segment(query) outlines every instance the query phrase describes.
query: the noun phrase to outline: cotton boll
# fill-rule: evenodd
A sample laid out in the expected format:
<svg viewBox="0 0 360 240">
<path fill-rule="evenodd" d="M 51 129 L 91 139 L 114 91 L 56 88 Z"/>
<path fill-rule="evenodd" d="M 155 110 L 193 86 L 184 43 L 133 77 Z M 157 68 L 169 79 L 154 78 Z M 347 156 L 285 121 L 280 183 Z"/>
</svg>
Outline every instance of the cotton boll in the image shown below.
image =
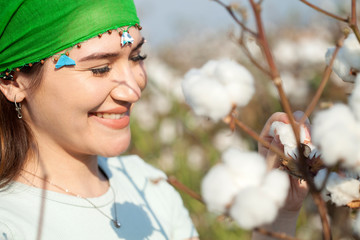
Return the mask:
<svg viewBox="0 0 360 240">
<path fill-rule="evenodd" d="M 359 187 L 360 187 L 360 183 L 358 180 L 349 178 L 344 178 L 335 173 L 331 173 L 327 183 L 326 185 L 326 189 L 330 192 L 331 196 L 331 201 L 337 205 L 337 206 L 341 206 L 345 205 L 353 200 L 358 199 L 360 198 Z"/>
<path fill-rule="evenodd" d="M 227 94 L 225 89 L 219 82 L 212 78 L 204 77 L 199 70 L 191 70 L 185 77 L 182 83 L 183 92 L 185 97 L 185 101 L 189 104 L 197 115 L 210 117 L 212 120 L 217 121 L 223 118 L 228 115 L 232 107 L 232 103 Z"/>
<path fill-rule="evenodd" d="M 349 65 L 353 68 L 360 70 L 360 44 L 357 38 L 354 33 L 352 33 L 348 35 L 348 36 L 345 40 L 342 49 L 344 53 L 344 56 Z"/>
<path fill-rule="evenodd" d="M 331 108 L 317 113 L 313 122 L 312 135 L 312 139 L 315 144 L 320 147 L 322 154 L 322 158 L 325 165 L 332 166 L 341 160 L 344 167 L 356 167 L 359 165 L 360 155 L 360 151 L 357 144 L 360 142 L 360 128 L 356 121 L 351 111 L 346 105 L 340 104 L 336 104 Z"/>
<path fill-rule="evenodd" d="M 232 176 L 238 187 L 240 189 L 250 186 L 259 186 L 263 179 L 266 173 L 266 164 L 265 160 L 261 155 L 256 152 L 244 152 L 235 148 L 231 148 L 226 151 L 222 154 L 222 159 L 229 172 Z"/>
<path fill-rule="evenodd" d="M 284 146 L 284 153 L 291 156 L 295 159 L 298 154 L 296 141 L 294 133 L 291 125 L 283 122 L 278 121 L 274 121 L 276 122 L 273 122 L 270 128 L 269 134 L 274 137 L 279 136 L 280 141 Z M 310 134 L 306 128 L 304 127 L 306 126 L 301 126 L 300 129 L 300 142 L 304 143 L 308 143 L 310 140 Z"/>
<path fill-rule="evenodd" d="M 228 168 L 222 164 L 218 164 L 211 168 L 210 170 L 202 180 L 201 189 L 202 196 L 207 206 L 208 210 L 220 214 L 225 213 L 226 207 L 230 204 L 238 191 L 238 187 L 233 180 L 231 176 L 228 172 Z"/>
<path fill-rule="evenodd" d="M 213 77 L 218 64 L 218 61 L 214 60 L 211 60 L 209 61 L 205 64 L 203 66 L 200 70 L 202 75 L 210 77 Z"/>
<path fill-rule="evenodd" d="M 356 77 L 350 74 L 351 68 L 351 67 L 347 61 L 345 60 L 343 51 L 340 49 L 338 52 L 337 56 L 334 60 L 332 69 L 343 81 L 348 82 L 354 82 Z M 335 50 L 335 48 L 329 48 L 325 56 L 326 63 L 329 64 Z"/>
<path fill-rule="evenodd" d="M 270 223 L 276 218 L 277 213 L 278 209 L 276 205 L 261 189 L 257 188 L 246 188 L 237 195 L 233 204 L 230 210 L 230 215 L 239 225 L 241 227 L 249 230 L 255 227 Z"/>
<path fill-rule="evenodd" d="M 249 102 L 253 95 L 255 91 L 254 86 L 254 81 L 252 76 L 248 70 L 244 67 L 240 65 L 236 62 L 228 59 L 219 60 L 214 72 L 216 79 L 223 84 L 227 91 L 232 102 L 238 106 L 245 106 Z"/>
<path fill-rule="evenodd" d="M 254 89 L 253 79 L 250 73 L 243 67 L 234 61 L 228 60 L 221 60 L 219 61 L 211 60 L 204 65 L 201 69 L 192 69 L 186 74 L 182 83 L 182 87 L 186 102 L 191 106 L 196 114 L 209 117 L 215 121 L 217 121 L 227 116 L 234 105 L 243 106 L 249 102 L 255 90 Z"/>
<path fill-rule="evenodd" d="M 289 177 L 285 172 L 275 169 L 274 169 L 267 174 L 264 180 L 264 182 L 261 188 L 275 203 L 278 207 L 282 207 L 287 197 L 290 185 L 289 178 Z"/>
</svg>

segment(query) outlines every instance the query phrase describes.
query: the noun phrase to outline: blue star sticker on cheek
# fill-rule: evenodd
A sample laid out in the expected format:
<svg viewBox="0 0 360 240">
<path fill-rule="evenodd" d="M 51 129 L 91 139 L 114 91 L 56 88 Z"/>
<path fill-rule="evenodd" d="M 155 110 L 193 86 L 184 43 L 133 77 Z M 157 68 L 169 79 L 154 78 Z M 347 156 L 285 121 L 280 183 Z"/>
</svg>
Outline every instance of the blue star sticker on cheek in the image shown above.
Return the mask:
<svg viewBox="0 0 360 240">
<path fill-rule="evenodd" d="M 55 66 L 56 69 L 58 69 L 64 66 L 71 66 L 76 65 L 75 61 L 66 55 L 61 55 L 61 56 L 58 60 Z"/>
<path fill-rule="evenodd" d="M 121 37 L 121 45 L 123 46 L 127 44 L 127 43 L 131 43 L 130 44 L 134 42 L 134 40 L 128 32 L 123 32 L 122 36 Z"/>
</svg>

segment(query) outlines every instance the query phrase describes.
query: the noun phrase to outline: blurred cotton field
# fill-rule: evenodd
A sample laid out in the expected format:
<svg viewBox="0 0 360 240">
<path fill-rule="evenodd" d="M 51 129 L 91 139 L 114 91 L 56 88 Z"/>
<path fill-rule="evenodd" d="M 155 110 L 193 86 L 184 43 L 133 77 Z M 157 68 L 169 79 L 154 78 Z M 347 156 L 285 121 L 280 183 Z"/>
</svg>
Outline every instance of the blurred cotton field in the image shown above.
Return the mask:
<svg viewBox="0 0 360 240">
<path fill-rule="evenodd" d="M 132 112 L 132 143 L 127 153 L 137 154 L 202 195 L 208 207 L 202 205 L 185 194 L 181 194 L 202 239 L 250 239 L 249 229 L 272 221 L 283 203 L 289 186 L 283 172 L 267 170 L 263 159 L 257 153 L 257 142 L 238 129 L 232 132 L 221 120 L 236 106 L 238 111 L 236 117 L 259 133 L 269 116 L 273 113 L 282 110 L 278 94 L 271 81 L 253 65 L 241 50 L 236 38 L 239 33 L 231 26 L 225 26 L 215 36 L 212 32 L 188 33 L 175 43 L 162 44 L 155 49 L 151 47 L 151 38 L 145 50 L 149 58 L 145 61 L 148 74 L 148 86 L 142 94 L 142 99 L 134 105 Z M 282 78 L 285 92 L 294 110 L 305 110 L 318 87 L 341 28 L 325 17 L 316 16 L 313 20 L 316 24 L 307 25 L 293 24 L 295 20 L 290 17 L 281 24 L 275 26 L 269 23 L 268 35 L 272 50 Z M 343 55 L 339 54 L 338 63 L 334 65 L 334 72 L 331 76 L 314 114 L 310 116 L 310 122 L 315 126 L 311 130 L 314 146 L 321 146 L 322 150 L 330 147 L 331 152 L 321 151 L 326 165 L 350 168 L 358 168 L 359 164 L 355 155 L 359 156 L 360 130 L 358 132 L 360 87 L 358 81 L 349 76 L 355 84 L 342 81 Z M 332 174 L 322 192 L 330 207 L 329 216 L 344 214 L 345 210 L 331 207 L 336 205 L 343 206 L 349 201 L 359 197 L 359 191 L 352 191 L 360 185 L 356 173 L 350 176 Z M 318 239 L 321 235 L 317 211 L 311 201 L 306 200 L 299 219 L 298 230 L 299 237 L 306 239 Z M 246 35 L 244 41 L 255 58 L 264 64 L 264 57 L 254 39 Z M 360 217 L 354 218 L 353 222 L 330 222 L 335 233 L 345 226 L 360 226 Z M 287 154 L 291 156 L 296 153 L 293 136 L 284 139 Z M 316 178 L 316 184 L 320 189 L 327 175 L 325 171 L 320 171 Z M 331 4 L 327 6 L 340 14 L 344 12 L 346 8 L 340 4 Z M 273 134 L 290 131 L 289 126 L 273 126 Z M 259 199 L 267 199 L 266 204 L 258 203 L 259 208 L 250 208 Z M 245 159 L 252 159 L 252 163 L 237 161 L 245 154 Z M 307 131 L 302 129 L 302 141 L 306 142 Z M 348 50 L 353 48 L 351 35 L 348 41 Z M 219 214 L 230 216 L 233 220 L 225 218 L 218 219 Z M 352 59 L 345 69 L 353 69 Z M 237 75 L 239 79 L 232 79 L 229 75 Z M 346 128 L 336 131 L 340 125 Z M 205 103 L 205 108 L 201 108 L 201 103 Z M 338 164 L 340 158 L 346 160 Z M 219 5 L 219 11 L 223 11 Z"/>
</svg>

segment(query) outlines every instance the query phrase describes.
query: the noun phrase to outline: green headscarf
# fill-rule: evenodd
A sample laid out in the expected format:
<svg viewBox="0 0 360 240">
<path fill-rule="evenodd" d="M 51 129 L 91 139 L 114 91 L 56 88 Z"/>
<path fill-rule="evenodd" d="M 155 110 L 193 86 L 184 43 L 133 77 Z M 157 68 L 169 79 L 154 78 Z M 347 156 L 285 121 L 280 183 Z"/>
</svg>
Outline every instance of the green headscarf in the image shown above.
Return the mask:
<svg viewBox="0 0 360 240">
<path fill-rule="evenodd" d="M 6 70 L 24 66 L 30 63 L 38 62 L 74 45 L 93 37 L 108 30 L 120 28 L 126 26 L 133 26 L 139 22 L 133 0 L 0 0 L 0 8 L 2 12 L 0 19 L 0 73 Z"/>
</svg>

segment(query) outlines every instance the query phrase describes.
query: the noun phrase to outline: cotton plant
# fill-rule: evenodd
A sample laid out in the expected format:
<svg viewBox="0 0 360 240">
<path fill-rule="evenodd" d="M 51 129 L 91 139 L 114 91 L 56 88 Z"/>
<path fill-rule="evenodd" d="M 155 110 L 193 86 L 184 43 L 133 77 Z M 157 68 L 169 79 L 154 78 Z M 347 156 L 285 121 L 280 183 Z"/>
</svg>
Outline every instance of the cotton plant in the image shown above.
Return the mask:
<svg viewBox="0 0 360 240">
<path fill-rule="evenodd" d="M 199 69 L 192 69 L 186 73 L 182 82 L 182 87 L 186 102 L 193 110 L 198 115 L 208 117 L 214 121 L 218 121 L 226 117 L 230 113 L 234 106 L 240 107 L 247 105 L 255 91 L 253 77 L 247 69 L 233 60 L 227 59 L 222 59 L 220 60 L 211 60 Z"/>
<path fill-rule="evenodd" d="M 219 214 L 224 214 L 228 215 L 233 219 L 244 229 L 252 229 L 259 226 L 270 223 L 276 218 L 278 210 L 282 207 L 286 199 L 290 185 L 288 177 L 286 173 L 276 169 L 272 170 L 267 170 L 267 166 L 264 158 L 257 153 L 243 151 L 236 148 L 230 148 L 222 153 L 222 161 L 211 168 L 202 181 L 201 190 L 203 198 L 209 211 Z"/>
</svg>

